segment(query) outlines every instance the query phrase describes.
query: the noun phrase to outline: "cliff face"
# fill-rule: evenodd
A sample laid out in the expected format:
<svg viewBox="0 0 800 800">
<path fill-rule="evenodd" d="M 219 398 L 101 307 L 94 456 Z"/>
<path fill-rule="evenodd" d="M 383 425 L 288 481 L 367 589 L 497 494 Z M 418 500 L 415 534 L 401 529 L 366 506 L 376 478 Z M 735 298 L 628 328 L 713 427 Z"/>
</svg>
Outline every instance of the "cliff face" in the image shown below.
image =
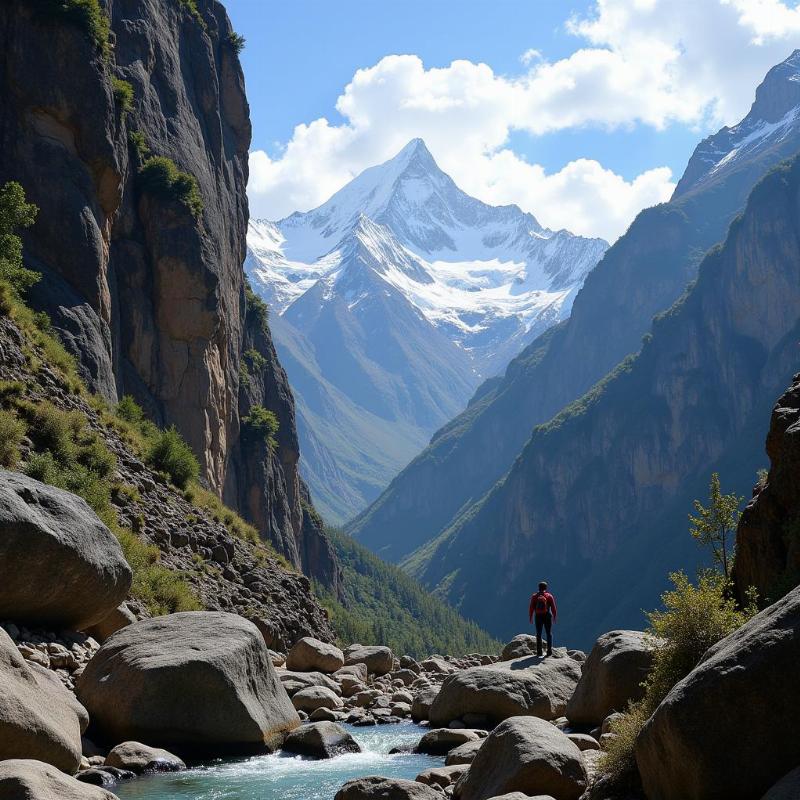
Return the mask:
<svg viewBox="0 0 800 800">
<path fill-rule="evenodd" d="M 654 315 L 672 305 L 695 275 L 705 250 L 722 239 L 732 218 L 741 211 L 754 184 L 773 166 L 800 148 L 800 125 L 791 112 L 800 104 L 795 56 L 769 72 L 758 92 L 757 101 L 741 126 L 758 130 L 764 115 L 786 114 L 788 122 L 773 139 L 762 138 L 757 149 L 741 148 L 741 154 L 718 164 L 708 161 L 707 142 L 702 143 L 686 170 L 692 181 L 668 203 L 643 211 L 588 276 L 575 301 L 570 319 L 537 339 L 511 363 L 503 377 L 480 389 L 467 410 L 434 435 L 428 448 L 400 473 L 379 499 L 349 526 L 350 533 L 387 559 L 399 561 L 449 527 L 460 512 L 477 501 L 508 471 L 536 425 L 545 422 L 582 394 L 631 353 L 637 352 Z M 732 134 L 718 144 L 732 146 L 738 140 Z M 725 151 L 716 149 L 717 161 Z"/>
<path fill-rule="evenodd" d="M 248 340 L 242 266 L 246 249 L 248 149 L 251 131 L 242 71 L 230 39 L 232 28 L 221 3 L 198 0 L 198 16 L 178 0 L 108 0 L 112 47 L 108 59 L 83 22 L 65 14 L 58 3 L 0 3 L 0 181 L 18 180 L 41 212 L 25 239 L 26 260 L 44 276 L 30 297 L 34 306 L 48 312 L 90 386 L 111 400 L 131 393 L 159 425 L 176 425 L 200 459 L 206 481 L 220 495 L 230 486 L 258 487 L 270 508 L 286 506 L 286 513 L 256 514 L 250 518 L 299 567 L 294 540 L 303 536 L 292 399 L 273 349 L 265 344 L 265 362 L 258 377 L 262 393 L 274 398 L 283 433 L 278 447 L 257 464 L 240 441 L 240 362 Z M 167 157 L 196 180 L 203 207 L 198 217 L 170 189 L 157 191 L 143 184 L 140 168 L 149 156 Z M 118 87 L 111 78 L 127 81 L 134 93 L 129 109 Z"/>
<path fill-rule="evenodd" d="M 773 410 L 765 449 L 771 463 L 767 479 L 756 486 L 752 499 L 743 513 L 737 532 L 734 578 L 739 596 L 743 599 L 748 588 L 753 585 L 757 590 L 761 601 L 774 602 L 800 582 L 800 374 L 795 374 L 791 385 L 779 399 Z"/>
<path fill-rule="evenodd" d="M 410 561 L 415 573 L 459 605 L 461 610 L 498 634 L 508 634 L 520 623 L 532 585 L 542 577 L 549 579 L 562 604 L 571 611 L 560 620 L 560 634 L 586 643 L 604 628 L 641 624 L 640 609 L 654 606 L 668 569 L 691 568 L 702 556 L 686 530 L 692 498 L 706 496 L 709 473 L 719 469 L 726 489 L 742 492 L 752 484 L 771 401 L 796 370 L 800 307 L 800 163 L 798 159 L 768 175 L 752 193 L 743 217 L 732 225 L 724 247 L 712 251 L 701 265 L 697 284 L 669 312 L 656 320 L 642 351 L 546 425 L 537 428 L 505 479 L 432 545 L 417 552 Z M 494 587 L 488 598 L 486 584 Z"/>
</svg>

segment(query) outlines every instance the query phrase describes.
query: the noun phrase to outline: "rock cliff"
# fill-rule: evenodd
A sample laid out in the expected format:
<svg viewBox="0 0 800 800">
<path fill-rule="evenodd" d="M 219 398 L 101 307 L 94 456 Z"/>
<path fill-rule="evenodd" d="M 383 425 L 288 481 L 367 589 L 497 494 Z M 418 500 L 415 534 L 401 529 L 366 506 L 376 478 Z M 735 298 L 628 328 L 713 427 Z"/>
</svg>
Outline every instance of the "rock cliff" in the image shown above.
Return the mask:
<svg viewBox="0 0 800 800">
<path fill-rule="evenodd" d="M 506 477 L 432 545 L 417 552 L 410 562 L 417 576 L 460 604 L 462 612 L 500 633 L 513 629 L 525 612 L 532 582 L 546 576 L 570 615 L 559 620 L 559 635 L 586 642 L 609 622 L 641 623 L 640 608 L 654 606 L 668 568 L 689 567 L 700 560 L 700 552 L 688 535 L 686 517 L 694 497 L 704 497 L 710 472 L 717 469 L 728 487 L 741 492 L 751 484 L 759 463 L 765 423 L 774 398 L 795 372 L 800 321 L 800 158 L 773 170 L 752 192 L 745 213 L 733 223 L 724 246 L 712 250 L 702 263 L 696 284 L 669 312 L 656 319 L 641 351 L 546 425 L 537 428 Z"/>
<path fill-rule="evenodd" d="M 739 596 L 743 601 L 749 586 L 755 586 L 761 601 L 775 602 L 800 582 L 800 459 L 800 374 L 794 376 L 791 385 L 778 400 L 773 410 L 765 447 L 771 465 L 767 477 L 756 485 L 752 499 L 744 511 L 737 530 L 734 578 Z"/>
<path fill-rule="evenodd" d="M 79 13 L 70 5 L 45 1 L 0 4 L 0 107 L 0 182 L 17 179 L 40 210 L 37 223 L 25 236 L 26 261 L 44 276 L 29 298 L 35 307 L 48 312 L 90 386 L 111 401 L 130 393 L 159 425 L 175 425 L 201 460 L 205 481 L 215 493 L 231 498 L 292 563 L 333 584 L 332 553 L 318 530 L 304 527 L 292 396 L 266 330 L 255 330 L 247 309 L 242 265 L 246 250 L 248 150 L 251 134 L 248 105 L 231 25 L 223 6 L 214 0 L 198 0 L 196 5 L 175 0 L 108 0 L 92 18 L 92 3 Z M 278 446 L 256 452 L 241 439 L 241 418 L 257 396 L 279 417 Z M 248 390 L 239 386 L 243 352 L 254 346 L 263 358 Z M 320 564 L 303 558 L 303 550 L 320 555 Z M 303 547 L 304 537 L 316 540 L 313 548 Z"/>
</svg>

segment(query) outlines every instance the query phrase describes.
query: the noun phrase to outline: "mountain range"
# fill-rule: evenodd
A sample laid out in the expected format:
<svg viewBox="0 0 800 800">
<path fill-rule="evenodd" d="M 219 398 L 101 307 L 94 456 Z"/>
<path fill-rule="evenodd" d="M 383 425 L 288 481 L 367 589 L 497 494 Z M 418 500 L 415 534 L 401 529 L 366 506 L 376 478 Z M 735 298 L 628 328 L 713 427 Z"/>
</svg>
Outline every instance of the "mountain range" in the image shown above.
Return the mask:
<svg viewBox="0 0 800 800">
<path fill-rule="evenodd" d="M 679 315 L 687 329 L 671 333 L 686 350 L 664 355 L 663 373 L 636 380 L 625 378 L 631 367 L 624 358 L 639 351 L 656 314 L 670 308 L 695 279 L 704 253 L 723 238 L 759 179 L 800 148 L 800 54 L 795 53 L 768 73 L 747 116 L 736 127 L 724 128 L 698 145 L 670 202 L 642 212 L 589 275 L 574 302 L 570 319 L 546 331 L 512 361 L 502 378 L 484 382 L 465 411 L 435 434 L 430 444 L 347 529 L 381 556 L 401 563 L 476 619 L 491 619 L 495 634 L 516 630 L 524 613 L 524 595 L 537 575 L 527 574 L 531 566 L 545 567 L 588 599 L 601 589 L 602 575 L 594 561 L 605 565 L 624 543 L 639 543 L 641 557 L 653 546 L 651 531 L 685 537 L 686 499 L 729 446 L 730 458 L 760 451 L 760 429 L 746 429 L 748 410 L 772 395 L 787 375 L 768 381 L 759 360 L 770 357 L 777 343 L 765 344 L 753 328 L 765 301 L 775 304 L 776 325 L 789 337 L 795 312 L 793 293 L 775 294 L 773 289 L 790 270 L 766 235 L 776 223 L 793 242 L 792 219 L 763 219 L 764 232 L 739 233 L 726 252 L 725 268 L 746 272 L 736 292 L 709 278 L 692 290 Z M 669 389 L 678 397 L 690 386 L 670 367 L 669 358 L 683 365 L 697 349 L 728 348 L 728 360 L 754 362 L 748 347 L 759 353 L 747 378 L 754 385 L 737 387 L 724 372 L 719 349 L 707 357 L 714 362 L 716 393 L 709 398 L 692 390 L 695 413 L 721 434 L 718 449 L 679 441 Z M 582 618 L 572 621 L 576 635 L 586 636 L 623 607 L 629 617 L 656 600 L 658 585 L 651 581 L 646 587 L 636 577 L 636 586 L 606 608 L 584 602 Z M 649 456 L 634 440 L 613 439 L 597 408 L 603 396 L 615 397 L 613 425 L 645 430 L 656 455 Z M 689 309 L 710 302 L 716 290 L 718 327 L 704 328 L 688 317 Z M 730 471 L 742 493 L 750 486 L 753 461 L 741 460 L 750 472 Z M 743 399 L 731 419 L 719 386 Z M 571 425 L 539 428 L 569 406 Z M 633 362 L 635 376 L 645 375 L 652 346 Z M 500 583 L 489 604 L 485 602 L 487 577 Z M 603 518 L 606 506 L 623 510 L 623 519 Z M 670 453 L 669 468 L 658 474 L 654 463 L 664 459 Z M 747 262 L 755 257 L 768 259 L 773 269 Z M 685 549 L 671 563 L 692 563 Z M 551 503 L 558 496 L 564 512 L 556 515 Z M 762 190 L 758 213 L 768 203 Z M 615 563 L 634 564 L 620 556 Z M 619 452 L 606 449 L 615 441 Z"/>
<path fill-rule="evenodd" d="M 498 374 L 531 340 L 568 315 L 580 286 L 606 249 L 608 243 L 542 227 L 534 217 L 513 205 L 493 207 L 467 195 L 439 168 L 422 140 L 412 140 L 390 161 L 366 170 L 314 211 L 296 213 L 279 222 L 250 222 L 246 268 L 253 289 L 270 305 L 276 344 L 297 398 L 303 474 L 324 517 L 340 523 L 364 508 L 425 445 L 435 430 L 462 410 L 482 380 Z"/>
</svg>

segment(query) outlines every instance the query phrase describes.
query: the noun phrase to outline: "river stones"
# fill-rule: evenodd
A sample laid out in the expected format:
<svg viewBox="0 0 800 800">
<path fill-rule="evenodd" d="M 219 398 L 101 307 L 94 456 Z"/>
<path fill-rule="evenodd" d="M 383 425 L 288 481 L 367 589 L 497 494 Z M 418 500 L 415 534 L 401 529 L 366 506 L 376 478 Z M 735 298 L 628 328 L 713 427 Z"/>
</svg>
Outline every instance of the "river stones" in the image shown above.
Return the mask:
<svg viewBox="0 0 800 800">
<path fill-rule="evenodd" d="M 637 740 L 636 757 L 646 796 L 652 800 L 684 800 L 688 798 L 724 798 L 728 800 L 750 800 L 758 798 L 800 762 L 800 741 L 794 733 L 800 713 L 800 682 L 796 678 L 800 654 L 800 586 L 707 651 L 700 664 L 670 691 L 645 725 Z"/>
<path fill-rule="evenodd" d="M 580 750 L 560 731 L 550 723 L 535 717 L 514 717 L 503 722 L 489 734 L 463 778 L 456 784 L 454 796 L 457 800 L 481 800 L 518 791 L 526 795 L 549 794 L 558 800 L 577 800 L 587 787 L 588 777 Z"/>
<path fill-rule="evenodd" d="M 423 735 L 416 748 L 415 752 L 431 755 L 444 755 L 453 749 L 469 742 L 481 741 L 486 735 L 484 731 L 477 731 L 466 729 L 458 729 L 439 728 L 430 731 Z"/>
<path fill-rule="evenodd" d="M 276 674 L 263 639 L 255 625 L 241 617 L 223 612 L 182 612 L 135 623 L 116 632 L 104 643 L 77 681 L 76 693 L 89 711 L 95 729 L 111 741 L 134 740 L 185 752 L 243 752 L 278 749 L 287 733 L 299 725 L 299 718 Z"/>
<path fill-rule="evenodd" d="M 33 664 L 27 664 L 6 632 L 0 628 L 0 759 L 35 759 L 71 773 L 78 769 L 81 759 L 81 734 L 89 719 L 86 711 L 52 672 Z"/>
<path fill-rule="evenodd" d="M 438 694 L 430 707 L 429 718 L 432 725 L 445 726 L 469 713 L 484 716 L 496 723 L 513 716 L 535 716 L 550 720 L 562 715 L 581 675 L 581 665 L 568 657 L 539 658 L 531 656 L 512 661 L 470 668 L 446 677 Z"/>
<path fill-rule="evenodd" d="M 437 790 L 420 782 L 397 779 L 389 779 L 377 776 L 370 776 L 353 780 L 346 782 L 335 796 L 335 800 L 442 800 L 442 794 Z"/>
<path fill-rule="evenodd" d="M 639 631 L 617 630 L 604 634 L 598 638 L 584 666 L 582 675 L 575 690 L 566 707 L 566 716 L 573 725 L 595 726 L 614 711 L 623 712 L 630 701 L 638 701 L 645 693 L 641 685 L 651 669 L 655 644 L 654 639 Z"/>
<path fill-rule="evenodd" d="M 288 654 L 286 664 L 288 669 L 294 671 L 318 671 L 324 673 L 333 673 L 344 666 L 344 655 L 338 647 L 311 637 L 305 637 L 300 639 L 293 645 Z"/>
<path fill-rule="evenodd" d="M 446 754 L 445 766 L 452 766 L 472 763 L 478 751 L 484 742 L 481 738 L 466 742 L 452 749 Z"/>
<path fill-rule="evenodd" d="M 344 753 L 361 753 L 361 747 L 342 726 L 330 721 L 323 721 L 310 724 L 305 724 L 293 731 L 287 736 L 282 750 L 323 759 L 328 759 Z"/>
<path fill-rule="evenodd" d="M 186 764 L 177 756 L 164 749 L 150 747 L 139 742 L 129 741 L 115 746 L 109 753 L 104 762 L 104 767 L 112 767 L 130 771 L 136 774 L 141 774 L 147 772 L 174 772 L 186 769 Z"/>
<path fill-rule="evenodd" d="M 343 705 L 342 700 L 331 690 L 321 686 L 312 686 L 301 690 L 292 695 L 291 701 L 295 709 L 299 711 L 303 711 L 309 714 L 321 708 L 332 709 L 340 709 Z"/>
<path fill-rule="evenodd" d="M 427 720 L 429 717 L 431 707 L 439 692 L 439 687 L 430 687 L 419 690 L 414 694 L 411 706 L 411 718 L 416 722 Z"/>
<path fill-rule="evenodd" d="M 468 768 L 468 765 L 450 765 L 452 766 L 437 767 L 431 768 L 424 771 L 417 776 L 415 780 L 426 785 L 436 787 L 443 790 L 447 787 L 453 784 L 465 774 Z"/>
<path fill-rule="evenodd" d="M 116 538 L 84 500 L 73 494 L 42 483 L 19 473 L 0 470 L 0 618 L 33 625 L 78 630 L 100 622 L 123 601 L 131 585 L 132 574 Z"/>
<path fill-rule="evenodd" d="M 80 782 L 49 764 L 29 759 L 12 759 L 0 761 L 0 800 L 118 800 L 117 796 L 105 789 Z"/>
<path fill-rule="evenodd" d="M 291 696 L 301 689 L 313 686 L 323 686 L 337 694 L 341 694 L 341 689 L 338 683 L 329 676 L 319 672 L 304 672 L 289 671 L 281 669 L 277 671 L 278 676 L 288 694 Z"/>
<path fill-rule="evenodd" d="M 344 652 L 345 665 L 365 664 L 369 674 L 381 676 L 391 672 L 394 666 L 394 657 L 391 650 L 387 647 L 381 646 L 371 646 L 353 645 Z"/>
</svg>

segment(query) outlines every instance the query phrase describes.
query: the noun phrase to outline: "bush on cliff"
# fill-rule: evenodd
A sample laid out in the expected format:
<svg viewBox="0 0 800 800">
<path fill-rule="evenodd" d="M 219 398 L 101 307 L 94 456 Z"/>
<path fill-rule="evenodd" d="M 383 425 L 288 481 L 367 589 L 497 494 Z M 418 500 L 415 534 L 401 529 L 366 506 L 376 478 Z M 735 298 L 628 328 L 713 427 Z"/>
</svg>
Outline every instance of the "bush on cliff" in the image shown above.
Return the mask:
<svg viewBox="0 0 800 800">
<path fill-rule="evenodd" d="M 109 44 L 110 24 L 108 17 L 98 0 L 34 0 L 35 6 L 50 18 L 58 19 L 74 24 L 83 30 L 100 50 L 104 57 L 108 57 L 110 50 Z"/>
<path fill-rule="evenodd" d="M 12 181 L 0 187 L 0 279 L 8 284 L 17 297 L 21 296 L 28 288 L 39 280 L 40 274 L 24 267 L 22 255 L 22 242 L 17 231 L 31 226 L 35 221 L 38 210 L 36 206 L 27 202 L 23 188 L 19 183 Z"/>
<path fill-rule="evenodd" d="M 279 429 L 279 422 L 276 414 L 272 411 L 260 405 L 253 405 L 242 421 L 248 434 L 257 436 L 265 441 L 269 447 L 274 449 L 277 446 L 276 435 Z"/>
<path fill-rule="evenodd" d="M 185 489 L 191 481 L 196 479 L 199 474 L 199 464 L 191 449 L 174 426 L 157 434 L 146 455 L 146 462 L 155 469 L 168 475 L 174 484 L 180 488 Z"/>
<path fill-rule="evenodd" d="M 139 173 L 139 183 L 142 190 L 164 199 L 182 203 L 192 214 L 195 218 L 199 218 L 203 208 L 203 203 L 196 177 L 186 172 L 180 171 L 172 160 L 163 156 L 152 156 L 145 161 Z"/>
</svg>

